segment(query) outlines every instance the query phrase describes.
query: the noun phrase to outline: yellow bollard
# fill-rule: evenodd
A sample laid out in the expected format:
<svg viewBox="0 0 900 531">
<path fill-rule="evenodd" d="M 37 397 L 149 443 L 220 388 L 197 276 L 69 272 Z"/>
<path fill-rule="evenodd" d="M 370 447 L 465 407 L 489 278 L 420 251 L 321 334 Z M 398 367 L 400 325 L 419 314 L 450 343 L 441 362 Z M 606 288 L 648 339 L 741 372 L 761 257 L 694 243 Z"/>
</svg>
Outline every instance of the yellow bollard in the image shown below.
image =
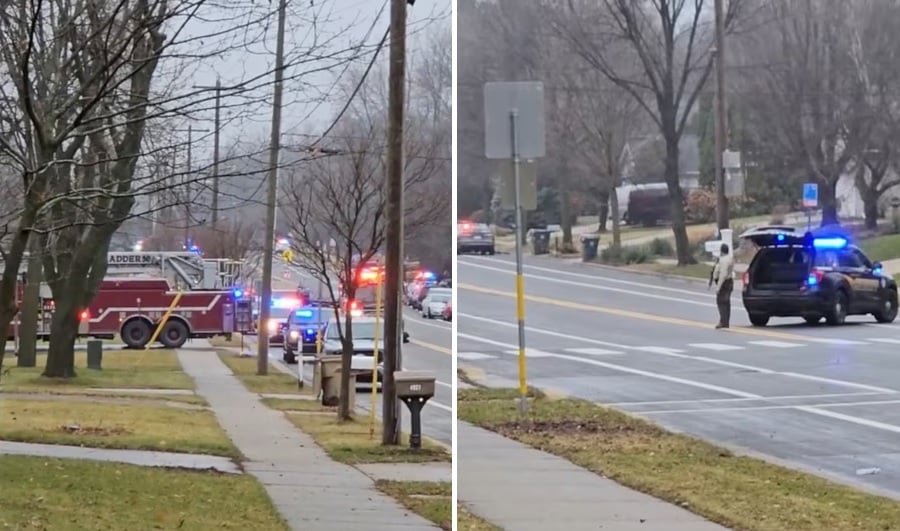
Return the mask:
<svg viewBox="0 0 900 531">
<path fill-rule="evenodd" d="M 160 321 L 156 329 L 144 349 L 149 349 L 151 344 L 154 343 L 160 334 L 164 326 L 183 296 L 183 292 L 179 291 L 173 299 L 162 319 Z"/>
</svg>

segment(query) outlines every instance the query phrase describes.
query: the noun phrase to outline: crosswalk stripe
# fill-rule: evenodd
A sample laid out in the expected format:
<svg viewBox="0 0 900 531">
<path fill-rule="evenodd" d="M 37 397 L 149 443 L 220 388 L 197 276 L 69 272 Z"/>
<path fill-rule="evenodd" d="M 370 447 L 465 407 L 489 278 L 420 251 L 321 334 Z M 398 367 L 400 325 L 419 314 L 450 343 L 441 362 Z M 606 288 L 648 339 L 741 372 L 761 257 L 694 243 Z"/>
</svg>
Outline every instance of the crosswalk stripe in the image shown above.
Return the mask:
<svg viewBox="0 0 900 531">
<path fill-rule="evenodd" d="M 554 354 L 535 349 L 527 348 L 525 352 L 527 358 L 535 358 L 552 357 Z M 504 352 L 508 353 L 506 354 L 518 355 L 518 350 L 509 350 Z"/>
<path fill-rule="evenodd" d="M 717 351 L 722 351 L 741 350 L 745 348 L 741 346 L 724 344 L 714 343 L 692 343 L 687 346 L 703 349 Z"/>
<path fill-rule="evenodd" d="M 497 357 L 477 352 L 458 352 L 456 355 L 458 359 L 473 361 L 477 360 L 492 359 Z"/>
<path fill-rule="evenodd" d="M 862 345 L 869 344 L 865 341 L 851 340 L 840 339 L 834 338 L 821 338 L 817 341 L 830 343 L 836 345 Z"/>
<path fill-rule="evenodd" d="M 614 355 L 623 354 L 623 352 L 597 348 L 568 348 L 564 351 L 571 353 L 591 356 L 595 356 Z"/>
<path fill-rule="evenodd" d="M 683 353 L 685 350 L 675 348 L 652 346 L 646 347 L 635 347 L 635 350 L 646 352 L 655 353 L 668 354 L 677 353 Z"/>
<path fill-rule="evenodd" d="M 900 339 L 894 338 L 868 338 L 868 341 L 873 342 L 893 344 L 900 344 Z"/>
<path fill-rule="evenodd" d="M 792 348 L 805 346 L 803 344 L 787 342 L 766 340 L 760 341 L 749 341 L 748 343 L 755 345 L 760 346 L 775 348 Z"/>
</svg>

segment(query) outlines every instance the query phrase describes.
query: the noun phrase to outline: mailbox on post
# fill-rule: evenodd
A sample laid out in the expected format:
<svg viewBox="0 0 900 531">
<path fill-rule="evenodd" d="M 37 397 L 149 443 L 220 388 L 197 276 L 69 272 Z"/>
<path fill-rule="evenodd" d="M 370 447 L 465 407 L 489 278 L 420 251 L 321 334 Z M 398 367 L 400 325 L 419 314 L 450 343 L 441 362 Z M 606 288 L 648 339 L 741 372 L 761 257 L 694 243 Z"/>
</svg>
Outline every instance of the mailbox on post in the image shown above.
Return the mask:
<svg viewBox="0 0 900 531">
<path fill-rule="evenodd" d="M 411 414 L 410 448 L 417 449 L 421 447 L 421 410 L 429 399 L 434 396 L 436 379 L 433 373 L 425 371 L 396 371 L 394 375 L 395 388 L 397 397 L 406 404 Z"/>
</svg>

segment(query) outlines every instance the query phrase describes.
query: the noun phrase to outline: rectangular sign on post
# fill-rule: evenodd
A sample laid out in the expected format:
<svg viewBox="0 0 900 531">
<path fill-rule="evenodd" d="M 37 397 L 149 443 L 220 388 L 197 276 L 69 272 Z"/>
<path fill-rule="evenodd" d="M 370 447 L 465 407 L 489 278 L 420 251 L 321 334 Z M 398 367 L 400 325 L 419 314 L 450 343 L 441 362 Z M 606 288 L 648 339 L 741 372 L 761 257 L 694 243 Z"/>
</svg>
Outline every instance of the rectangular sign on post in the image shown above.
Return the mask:
<svg viewBox="0 0 900 531">
<path fill-rule="evenodd" d="M 485 154 L 487 159 L 512 159 L 513 153 L 510 112 L 516 111 L 517 117 L 518 155 L 520 159 L 528 159 L 539 158 L 545 156 L 544 119 L 544 97 L 543 84 L 539 82 L 489 82 L 484 85 L 485 135 Z"/>
<path fill-rule="evenodd" d="M 521 207 L 527 211 L 537 210 L 536 162 L 530 159 L 520 162 L 519 172 L 521 191 Z M 500 160 L 500 177 L 498 183 L 502 209 L 511 210 L 515 209 L 515 178 L 512 160 Z"/>
<path fill-rule="evenodd" d="M 803 208 L 808 208 L 810 209 L 817 208 L 818 204 L 818 185 L 815 183 L 806 183 L 803 185 L 802 204 Z"/>
</svg>

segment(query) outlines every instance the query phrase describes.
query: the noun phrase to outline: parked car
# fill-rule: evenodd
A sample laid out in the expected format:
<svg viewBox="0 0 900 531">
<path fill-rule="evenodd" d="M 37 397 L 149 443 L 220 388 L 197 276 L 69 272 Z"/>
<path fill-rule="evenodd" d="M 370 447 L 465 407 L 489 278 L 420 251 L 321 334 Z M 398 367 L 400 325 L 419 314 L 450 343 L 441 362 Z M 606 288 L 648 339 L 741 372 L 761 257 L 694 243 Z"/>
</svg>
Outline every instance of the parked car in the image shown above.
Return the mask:
<svg viewBox="0 0 900 531">
<path fill-rule="evenodd" d="M 443 311 L 452 299 L 452 290 L 447 288 L 439 288 L 435 287 L 430 289 L 422 302 L 422 316 L 426 318 L 431 319 L 443 315 Z"/>
</svg>

